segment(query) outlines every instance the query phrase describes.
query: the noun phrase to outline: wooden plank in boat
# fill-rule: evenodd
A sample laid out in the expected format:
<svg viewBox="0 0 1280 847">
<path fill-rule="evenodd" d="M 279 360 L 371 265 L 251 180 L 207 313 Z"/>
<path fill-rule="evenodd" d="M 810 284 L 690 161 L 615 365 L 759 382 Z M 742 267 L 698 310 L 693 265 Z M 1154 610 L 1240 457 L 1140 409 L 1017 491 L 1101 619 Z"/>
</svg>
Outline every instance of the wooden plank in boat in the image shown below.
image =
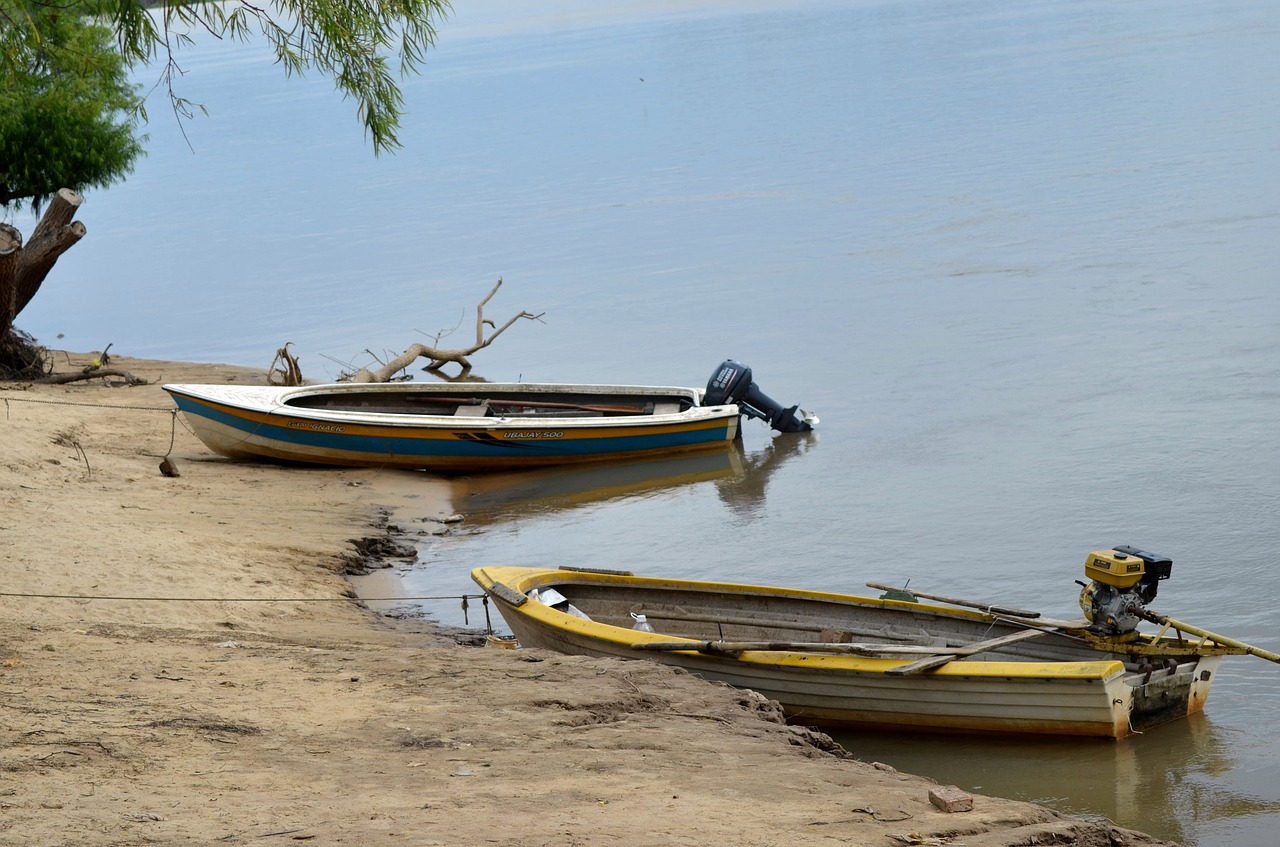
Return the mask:
<svg viewBox="0 0 1280 847">
<path fill-rule="evenodd" d="M 699 614 L 683 611 L 676 612 L 668 608 L 645 606 L 633 610 L 647 615 L 650 621 L 667 621 L 713 623 L 723 625 L 749 627 L 759 629 L 775 629 L 817 633 L 821 643 L 832 643 L 831 637 L 823 633 L 840 633 L 839 641 L 851 641 L 855 636 L 917 644 L 930 644 L 937 640 L 924 630 L 912 631 L 887 631 L 882 628 L 848 628 L 833 630 L 823 623 L 807 622 L 794 619 L 778 620 L 759 618 L 749 614 L 730 615 L 724 614 Z M 562 570 L 574 569 L 562 566 Z"/>
<path fill-rule="evenodd" d="M 595 402 L 559 402 L 498 395 L 493 397 L 486 398 L 485 402 L 500 406 L 522 407 L 544 409 L 575 410 L 617 414 L 653 414 L 653 401 L 642 401 L 635 404 L 610 404 Z M 421 396 L 408 394 L 403 399 L 415 402 L 441 402 L 474 405 L 476 401 L 472 398 L 426 394 Z"/>
<path fill-rule="evenodd" d="M 944 648 L 912 645 L 861 643 L 740 641 L 661 641 L 639 642 L 630 645 L 633 649 L 658 652 L 693 651 L 716 654 L 737 654 L 750 651 L 763 652 L 807 652 L 877 656 L 910 654 L 931 656 Z"/>
<path fill-rule="evenodd" d="M 885 671 L 886 675 L 895 676 L 904 676 L 934 669 L 950 662 L 957 658 L 984 652 L 1045 634 L 1052 630 L 1044 629 L 1028 629 L 947 651 L 938 651 L 936 655 L 928 657 Z"/>
</svg>

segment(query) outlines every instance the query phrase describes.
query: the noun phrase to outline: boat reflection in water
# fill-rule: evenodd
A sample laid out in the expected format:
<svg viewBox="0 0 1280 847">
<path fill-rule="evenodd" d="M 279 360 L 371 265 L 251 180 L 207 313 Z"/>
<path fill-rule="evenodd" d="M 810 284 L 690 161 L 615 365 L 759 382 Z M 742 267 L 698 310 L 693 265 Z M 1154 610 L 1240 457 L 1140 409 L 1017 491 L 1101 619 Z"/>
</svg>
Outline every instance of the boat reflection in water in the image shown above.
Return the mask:
<svg viewBox="0 0 1280 847">
<path fill-rule="evenodd" d="M 737 513 L 749 514 L 763 505 L 769 476 L 784 463 L 803 453 L 817 441 L 814 433 L 776 435 L 764 448 L 747 453 L 739 439 L 726 444 L 725 448 L 663 458 L 503 473 L 491 473 L 451 479 L 453 504 L 470 525 L 550 516 L 568 509 L 628 498 L 648 496 L 695 483 L 714 482 L 720 500 Z"/>
<path fill-rule="evenodd" d="M 450 479 L 454 509 L 466 517 L 468 524 L 515 520 L 631 496 L 636 496 L 694 483 L 731 478 L 743 472 L 743 455 L 740 441 L 726 442 L 724 448 L 662 458 L 612 462 L 503 473 L 489 473 Z"/>
<path fill-rule="evenodd" d="M 1188 831 L 1188 822 L 1198 822 L 1201 830 L 1211 822 L 1280 811 L 1280 802 L 1251 795 L 1249 787 L 1224 781 L 1238 764 L 1230 759 L 1228 734 L 1202 713 L 1160 726 L 1159 731 L 1118 741 L 1083 742 L 1079 740 L 982 738 L 958 736 L 936 736 L 936 744 L 917 734 L 830 732 L 831 736 L 861 761 L 881 761 L 905 772 L 922 775 L 978 793 L 1038 803 L 1065 814 L 1093 819 L 1102 819 L 1161 838 L 1187 844 L 1210 843 L 1201 832 Z"/>
<path fill-rule="evenodd" d="M 637 501 L 658 501 L 697 485 L 714 484 L 719 499 L 738 516 L 749 516 L 762 510 L 770 476 L 782 465 L 809 450 L 817 439 L 812 433 L 777 434 L 762 449 L 746 452 L 740 438 L 718 449 L 661 458 L 449 477 L 451 509 L 464 519 L 446 526 L 422 510 L 430 505 L 408 497 L 394 509 L 396 522 L 407 527 L 430 526 L 434 531 L 419 530 L 418 561 L 400 574 L 399 588 L 409 597 L 444 598 L 413 601 L 414 612 L 448 626 L 484 626 L 483 612 L 461 613 L 457 596 L 477 593 L 469 575 L 475 565 L 557 558 L 589 565 L 601 556 L 598 535 L 582 527 L 582 512 L 604 507 L 620 520 L 609 521 L 613 544 L 624 544 L 629 533 L 649 533 L 643 519 L 627 521 Z M 387 591 L 385 581 L 369 591 Z M 565 531 L 570 520 L 577 522 L 572 533 Z"/>
<path fill-rule="evenodd" d="M 816 431 L 775 436 L 761 449 L 742 456 L 742 471 L 727 479 L 717 481 L 716 488 L 720 500 L 740 518 L 754 518 L 765 504 L 767 485 L 774 471 L 794 458 L 804 454 L 815 447 L 818 439 Z"/>
</svg>

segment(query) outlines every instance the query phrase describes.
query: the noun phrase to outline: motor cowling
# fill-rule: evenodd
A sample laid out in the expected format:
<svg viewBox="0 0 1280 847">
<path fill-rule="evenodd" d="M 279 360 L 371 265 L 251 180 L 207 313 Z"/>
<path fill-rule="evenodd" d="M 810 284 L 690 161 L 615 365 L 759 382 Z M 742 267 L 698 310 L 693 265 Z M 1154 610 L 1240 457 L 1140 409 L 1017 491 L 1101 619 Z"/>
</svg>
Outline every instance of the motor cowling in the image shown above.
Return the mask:
<svg viewBox="0 0 1280 847">
<path fill-rule="evenodd" d="M 704 405 L 713 406 L 735 404 L 749 417 L 764 420 L 774 429 L 780 432 L 809 432 L 817 422 L 816 416 L 798 409 L 796 405 L 785 408 L 762 392 L 752 380 L 752 372 L 749 367 L 731 359 L 723 362 L 716 370 L 708 382 L 704 396 Z"/>
<path fill-rule="evenodd" d="M 1079 602 L 1092 631 L 1106 634 L 1123 634 L 1134 631 L 1142 619 L 1146 604 L 1156 597 L 1159 582 L 1171 576 L 1172 558 L 1123 545 L 1111 549 L 1089 553 L 1085 563 L 1085 573 L 1093 581 L 1084 583 Z"/>
</svg>

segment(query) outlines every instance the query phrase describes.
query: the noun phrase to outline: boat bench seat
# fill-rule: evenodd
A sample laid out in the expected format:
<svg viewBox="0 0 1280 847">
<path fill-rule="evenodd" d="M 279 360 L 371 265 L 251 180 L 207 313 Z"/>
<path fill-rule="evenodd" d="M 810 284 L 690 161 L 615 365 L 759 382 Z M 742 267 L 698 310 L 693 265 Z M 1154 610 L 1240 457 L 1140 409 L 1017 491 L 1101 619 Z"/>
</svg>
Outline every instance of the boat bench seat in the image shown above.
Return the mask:
<svg viewBox="0 0 1280 847">
<path fill-rule="evenodd" d="M 678 414 L 681 410 L 679 402 L 658 402 L 653 404 L 652 414 L 657 415 Z"/>
<path fill-rule="evenodd" d="M 469 404 L 459 405 L 455 410 L 454 415 L 460 417 L 484 417 L 488 415 L 490 410 L 487 403 Z"/>
</svg>

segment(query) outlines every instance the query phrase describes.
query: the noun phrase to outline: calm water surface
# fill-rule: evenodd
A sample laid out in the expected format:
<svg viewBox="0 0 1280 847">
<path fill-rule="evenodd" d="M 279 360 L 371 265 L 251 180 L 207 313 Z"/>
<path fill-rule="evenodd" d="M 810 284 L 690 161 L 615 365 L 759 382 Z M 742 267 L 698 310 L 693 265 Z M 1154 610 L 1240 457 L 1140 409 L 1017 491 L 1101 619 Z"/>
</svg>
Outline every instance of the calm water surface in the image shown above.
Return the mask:
<svg viewBox="0 0 1280 847">
<path fill-rule="evenodd" d="M 724 357 L 746 361 L 767 393 L 818 412 L 821 430 L 809 438 L 777 437 L 751 422 L 739 453 L 674 463 L 459 480 L 456 507 L 468 520 L 422 546 L 421 562 L 404 574 L 410 594 L 469 593 L 475 564 L 560 563 L 858 592 L 869 579 L 1071 614 L 1086 552 L 1124 542 L 1162 551 L 1176 563 L 1154 606 L 1164 613 L 1280 651 L 1280 424 L 1280 86 L 1280 6 L 1264 0 L 1194 4 L 1174 2 L 673 2 L 640 5 L 460 3 L 422 77 L 408 83 L 404 151 L 375 161 L 344 104 L 324 81 L 280 81 L 256 48 L 211 44 L 190 55 L 183 92 L 212 112 L 186 128 L 191 149 L 154 104 L 151 152 L 125 186 L 89 196 L 80 216 L 90 229 L 19 323 L 46 343 L 125 354 L 268 365 L 277 347 L 292 341 L 307 376 L 319 380 L 453 328 L 449 347 L 471 340 L 474 306 L 500 275 L 507 283 L 485 314 L 499 321 L 523 309 L 546 313 L 543 323 L 520 322 L 475 361 L 486 379 L 702 384 Z M 999 742 L 858 735 L 844 739 L 854 753 L 978 791 L 1028 799 L 1205 847 L 1269 846 L 1280 823 L 1280 667 L 1243 657 L 1226 662 L 1205 716 L 1116 744 Z M 453 601 L 426 606 L 442 622 L 462 623 Z"/>
</svg>

